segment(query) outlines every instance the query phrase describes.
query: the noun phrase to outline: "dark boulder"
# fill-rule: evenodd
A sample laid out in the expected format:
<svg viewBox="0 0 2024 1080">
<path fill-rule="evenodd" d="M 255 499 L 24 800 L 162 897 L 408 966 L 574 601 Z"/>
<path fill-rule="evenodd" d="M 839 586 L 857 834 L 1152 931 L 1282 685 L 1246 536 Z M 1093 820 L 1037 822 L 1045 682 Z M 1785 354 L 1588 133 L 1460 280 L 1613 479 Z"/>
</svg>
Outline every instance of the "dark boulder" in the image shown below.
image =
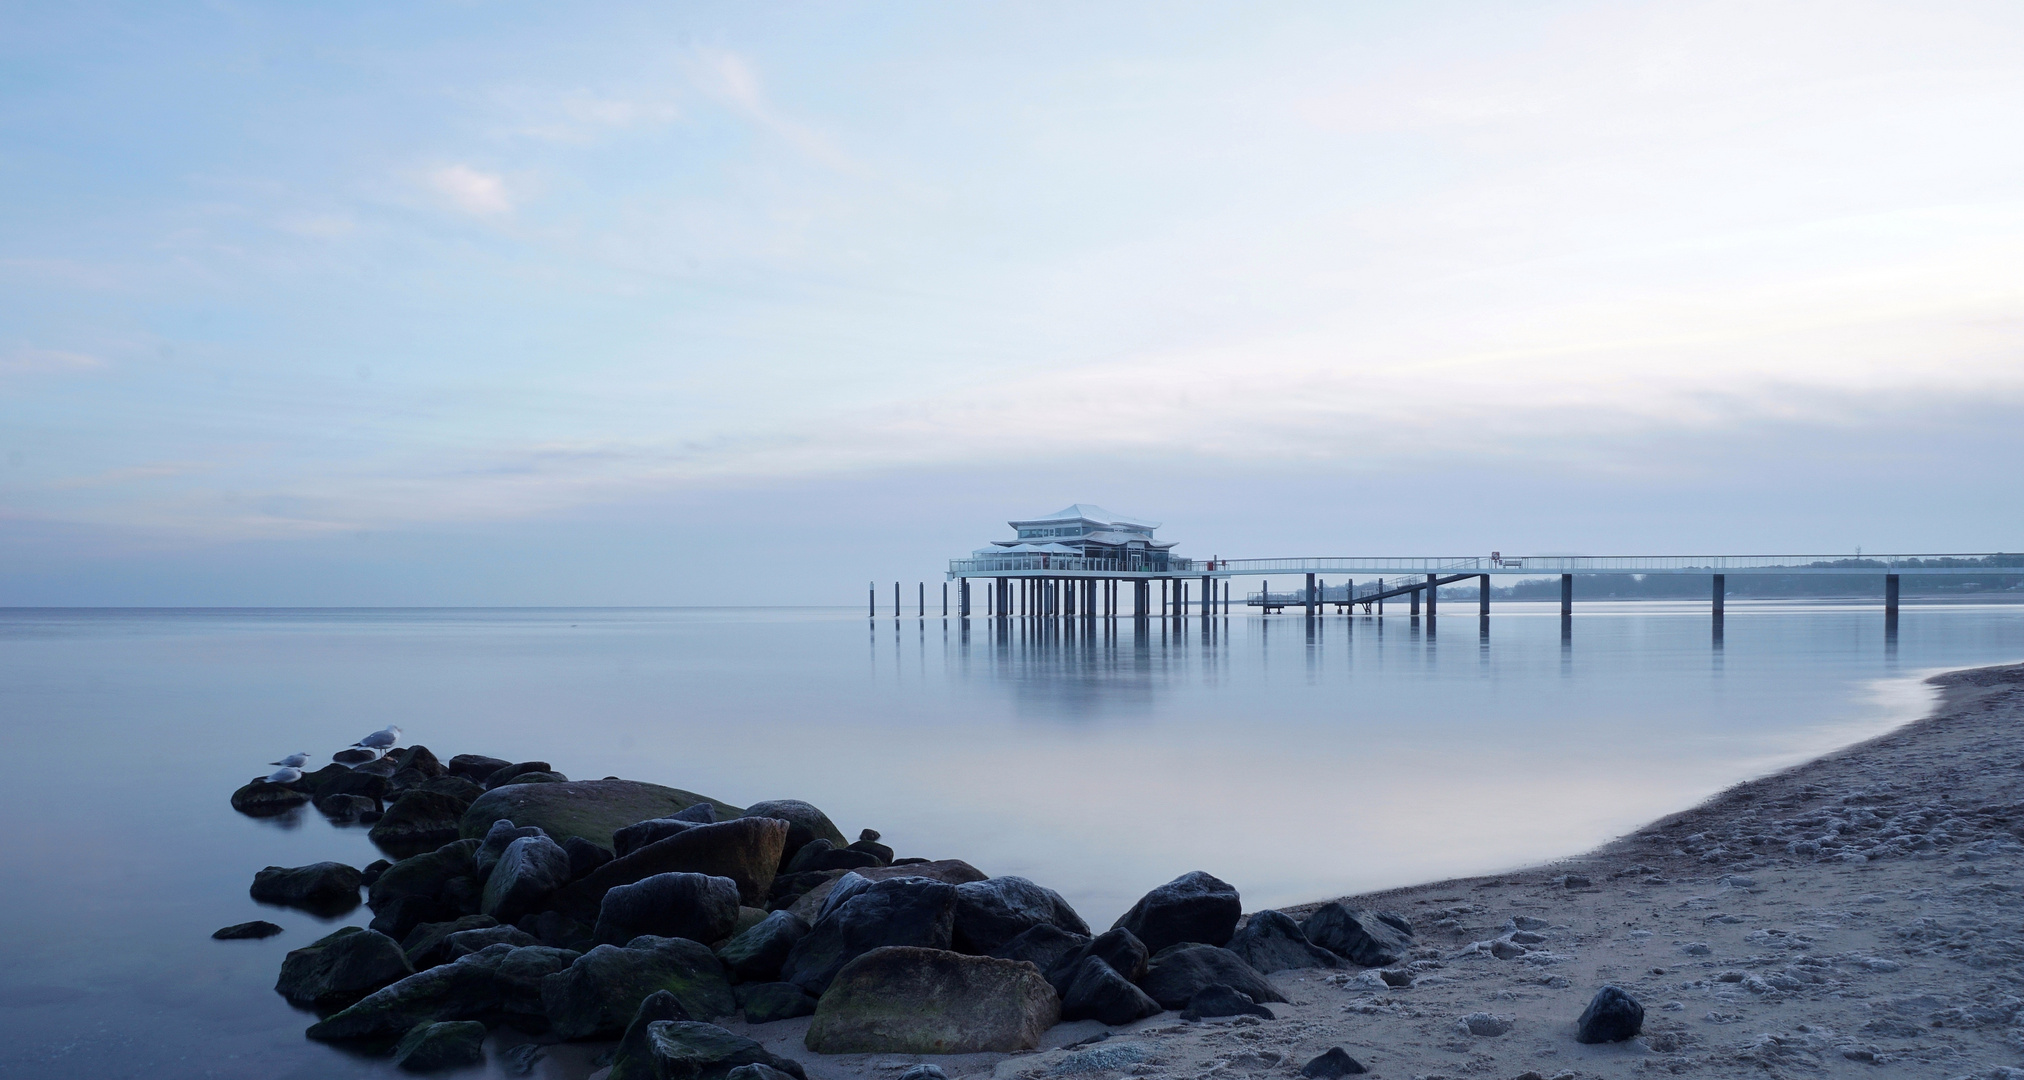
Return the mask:
<svg viewBox="0 0 2024 1080">
<path fill-rule="evenodd" d="M 749 1023 L 766 1023 L 812 1015 L 818 1000 L 795 984 L 783 982 L 766 982 L 742 985 L 733 989 L 744 1019 Z"/>
<path fill-rule="evenodd" d="M 907 1068 L 899 1074 L 898 1080 L 949 1080 L 946 1071 L 937 1065 L 923 1063 L 914 1065 Z"/>
<path fill-rule="evenodd" d="M 371 862 L 361 870 L 361 884 L 368 889 L 373 885 L 384 872 L 392 866 L 392 861 L 383 858 Z"/>
<path fill-rule="evenodd" d="M 452 757 L 447 764 L 447 774 L 456 776 L 480 783 L 499 769 L 511 764 L 502 759 L 472 754 L 460 754 Z"/>
<path fill-rule="evenodd" d="M 945 882 L 952 885 L 987 880 L 988 876 L 962 860 L 943 860 L 934 862 L 916 862 L 888 867 L 868 867 L 840 872 L 835 871 L 821 872 L 828 878 L 811 888 L 787 907 L 812 923 L 827 903 L 832 890 L 852 877 L 866 881 L 874 881 L 916 877 Z"/>
<path fill-rule="evenodd" d="M 1038 971 L 1026 963 L 925 948 L 884 947 L 859 955 L 841 970 L 821 998 L 803 1043 L 817 1053 L 943 1054 L 989 1052 L 1009 1053 L 1036 1048 L 1043 1033 L 1060 1019 L 1060 1000 Z"/>
<path fill-rule="evenodd" d="M 726 1080 L 794 1080 L 794 1075 L 761 1063 L 747 1063 L 733 1068 L 724 1074 Z"/>
<path fill-rule="evenodd" d="M 568 783 L 568 777 L 561 773 L 549 771 L 530 771 L 518 774 L 500 782 L 497 786 L 521 785 L 543 783 Z"/>
<path fill-rule="evenodd" d="M 1153 954 L 1175 944 L 1190 942 L 1221 946 L 1229 941 L 1241 916 L 1241 904 L 1236 888 L 1204 872 L 1191 871 L 1149 892 L 1113 925 L 1131 931 Z"/>
<path fill-rule="evenodd" d="M 705 944 L 721 940 L 732 933 L 739 919 L 738 886 L 732 879 L 695 873 L 663 873 L 608 890 L 603 897 L 593 936 L 601 943 L 622 944 L 642 935 L 685 938 Z"/>
<path fill-rule="evenodd" d="M 236 790 L 231 797 L 231 804 L 234 809 L 249 816 L 260 817 L 278 816 L 311 801 L 308 793 L 287 785 L 270 783 L 264 779 L 257 779 Z"/>
<path fill-rule="evenodd" d="M 542 984 L 548 976 L 567 970 L 581 954 L 574 950 L 538 945 L 515 947 L 502 959 L 494 974 L 494 983 L 502 1010 L 525 1026 L 536 1026 L 528 1022 L 538 1020 L 540 1027 L 547 1025 L 542 996 Z"/>
<path fill-rule="evenodd" d="M 237 940 L 260 939 L 277 935 L 283 932 L 283 928 L 273 923 L 262 920 L 257 920 L 221 928 L 211 935 L 214 940 Z"/>
<path fill-rule="evenodd" d="M 1129 930 L 1116 928 L 1099 935 L 1052 967 L 1042 969 L 1059 992 L 1065 995 L 1070 981 L 1084 960 L 1092 957 L 1100 959 L 1125 979 L 1135 984 L 1143 979 L 1148 968 L 1149 951 Z"/>
<path fill-rule="evenodd" d="M 1413 948 L 1410 933 L 1397 924 L 1404 922 L 1401 918 L 1384 919 L 1375 911 L 1348 908 L 1339 903 L 1329 903 L 1316 910 L 1301 926 L 1302 932 L 1311 943 L 1326 949 L 1359 966 L 1380 967 L 1398 963 Z"/>
<path fill-rule="evenodd" d="M 787 825 L 769 818 L 743 818 L 710 825 L 702 825 L 665 838 L 609 862 L 562 890 L 555 906 L 581 919 L 594 919 L 606 890 L 662 873 L 689 872 L 730 878 L 738 885 L 741 904 L 762 905 L 772 881 Z"/>
<path fill-rule="evenodd" d="M 401 940 L 402 950 L 413 967 L 418 970 L 451 961 L 448 942 L 451 935 L 466 931 L 492 928 L 498 925 L 497 920 L 485 915 L 469 915 L 455 920 L 417 924 Z"/>
<path fill-rule="evenodd" d="M 398 770 L 391 760 L 384 758 L 380 758 L 375 760 L 359 764 L 353 767 L 354 774 L 377 776 L 386 780 L 391 789 L 391 778 Z"/>
<path fill-rule="evenodd" d="M 420 926 L 455 921 L 466 913 L 455 906 L 433 897 L 425 896 L 402 896 L 375 909 L 375 914 L 369 925 L 371 929 L 404 941 Z"/>
<path fill-rule="evenodd" d="M 814 922 L 809 932 L 793 945 L 781 970 L 781 980 L 795 983 L 820 996 L 846 964 L 867 952 L 892 945 L 946 951 L 951 944 L 956 902 L 956 886 L 918 878 L 900 878 L 867 883 Z"/>
<path fill-rule="evenodd" d="M 1139 985 L 1152 998 L 1168 1009 L 1184 1009 L 1197 991 L 1221 983 L 1247 995 L 1255 1002 L 1285 1002 L 1286 998 L 1236 954 L 1222 948 L 1198 943 L 1186 943 L 1168 947 L 1153 956 Z"/>
<path fill-rule="evenodd" d="M 464 808 L 452 797 L 423 789 L 405 792 L 390 804 L 378 822 L 374 823 L 368 835 L 375 844 L 394 854 L 413 853 L 434 848 L 458 839 L 460 822 Z"/>
<path fill-rule="evenodd" d="M 412 770 L 419 772 L 426 780 L 446 775 L 447 769 L 426 746 L 416 745 L 395 750 L 387 755 L 387 759 L 394 763 L 397 771 Z"/>
<path fill-rule="evenodd" d="M 394 1038 L 425 1022 L 478 1019 L 499 1011 L 500 1001 L 495 973 L 513 949 L 507 945 L 497 945 L 478 953 L 411 975 L 379 990 L 309 1028 L 306 1033 L 310 1038 L 325 1041 Z"/>
<path fill-rule="evenodd" d="M 679 1000 L 670 991 L 655 991 L 642 1000 L 625 1030 L 614 1053 L 612 1068 L 605 1080 L 652 1080 L 655 1076 L 647 1031 L 654 1022 L 674 1020 L 686 1021 L 692 1019 Z"/>
<path fill-rule="evenodd" d="M 486 880 L 480 902 L 480 911 L 508 923 L 547 906 L 550 898 L 569 882 L 569 857 L 562 847 L 545 835 L 519 837 L 509 844 Z"/>
<path fill-rule="evenodd" d="M 1338 1080 L 1343 1076 L 1364 1074 L 1369 1070 L 1339 1046 L 1331 1049 L 1306 1063 L 1299 1073 L 1310 1080 Z"/>
<path fill-rule="evenodd" d="M 719 962 L 706 946 L 686 939 L 642 936 L 621 947 L 601 944 L 578 958 L 569 969 L 545 978 L 542 988 L 543 1008 L 557 1037 L 569 1040 L 609 1038 L 619 1035 L 647 996 L 661 989 L 673 993 L 690 1016 L 713 1018 L 735 1012 L 736 1004 Z"/>
<path fill-rule="evenodd" d="M 613 851 L 599 846 L 579 836 L 570 836 L 563 841 L 562 845 L 569 858 L 571 880 L 578 880 L 615 858 Z"/>
<path fill-rule="evenodd" d="M 799 1063 L 772 1053 L 755 1041 L 735 1034 L 717 1025 L 693 1021 L 666 1020 L 652 1022 L 647 1029 L 648 1051 L 656 1080 L 727 1080 L 731 1071 L 741 1066 L 755 1064 L 765 1066 L 797 1080 L 805 1080 L 805 1072 Z"/>
<path fill-rule="evenodd" d="M 784 909 L 792 906 L 812 889 L 829 884 L 843 875 L 847 871 L 821 871 L 806 873 L 782 873 L 777 875 L 769 891 L 769 906 L 774 909 Z"/>
<path fill-rule="evenodd" d="M 993 954 L 1006 943 L 1036 925 L 1048 924 L 1073 934 L 1089 934 L 1089 927 L 1061 895 L 1020 876 L 1004 876 L 956 886 L 957 899 L 952 942 L 956 951 L 986 955 Z"/>
<path fill-rule="evenodd" d="M 1607 985 L 1599 990 L 1577 1021 L 1576 1041 L 1586 1044 L 1624 1041 L 1640 1034 L 1644 1015 L 1643 1007 L 1627 992 L 1613 985 Z"/>
<path fill-rule="evenodd" d="M 289 868 L 270 866 L 258 871 L 249 890 L 252 899 L 258 902 L 295 907 L 325 915 L 342 914 L 358 906 L 361 876 L 357 869 L 344 863 L 320 862 L 300 867 Z"/>
<path fill-rule="evenodd" d="M 481 884 L 488 879 L 492 870 L 513 841 L 520 838 L 546 836 L 545 832 L 538 827 L 516 827 L 512 821 L 501 820 L 493 823 L 484 836 L 474 854 L 474 877 Z"/>
<path fill-rule="evenodd" d="M 623 857 L 654 842 L 700 826 L 703 822 L 675 817 L 664 817 L 637 822 L 615 831 L 612 836 L 614 857 Z"/>
<path fill-rule="evenodd" d="M 468 809 L 471 804 L 485 792 L 481 786 L 461 776 L 447 775 L 426 781 L 419 789 L 450 797 Z"/>
<path fill-rule="evenodd" d="M 1065 1021 L 1092 1019 L 1114 1026 L 1128 1024 L 1163 1011 L 1160 1005 L 1099 957 L 1087 956 L 1071 972 L 1061 999 L 1061 1019 Z"/>
<path fill-rule="evenodd" d="M 303 782 L 320 798 L 344 795 L 356 796 L 377 802 L 386 798 L 392 789 L 389 777 L 373 772 L 360 771 L 340 765 L 333 764 L 305 777 Z"/>
<path fill-rule="evenodd" d="M 1256 1016 L 1265 1019 L 1275 1019 L 1274 1014 L 1266 1007 L 1256 1003 L 1251 996 L 1222 984 L 1212 984 L 1196 991 L 1181 1014 L 1183 1020 L 1196 1021 L 1208 1018 L 1243 1015 Z"/>
<path fill-rule="evenodd" d="M 793 945 L 809 932 L 809 923 L 788 911 L 774 911 L 759 923 L 736 935 L 716 951 L 732 982 L 768 982 L 777 979 Z"/>
<path fill-rule="evenodd" d="M 1254 913 L 1225 946 L 1245 959 L 1253 968 L 1262 973 L 1304 968 L 1338 968 L 1343 966 L 1342 958 L 1308 940 L 1298 923 L 1281 911 L 1268 910 Z"/>
<path fill-rule="evenodd" d="M 789 825 L 780 865 L 783 869 L 800 849 L 814 839 L 823 839 L 835 847 L 844 847 L 848 842 L 843 834 L 821 810 L 804 801 L 789 799 L 760 801 L 745 809 L 744 814 L 753 817 L 765 817 L 786 821 Z"/>
<path fill-rule="evenodd" d="M 553 772 L 552 766 L 544 761 L 527 761 L 507 765 L 499 768 L 486 777 L 481 783 L 486 790 L 493 790 L 510 782 L 521 774 Z"/>
<path fill-rule="evenodd" d="M 524 917 L 515 924 L 519 927 L 534 935 L 546 944 L 587 952 L 595 943 L 592 928 L 560 912 L 550 910 L 535 913 Z"/>
<path fill-rule="evenodd" d="M 502 925 L 493 927 L 473 928 L 453 932 L 445 938 L 443 947 L 447 963 L 497 944 L 506 944 L 517 948 L 534 947 L 542 944 L 536 937 L 514 926 Z"/>
<path fill-rule="evenodd" d="M 483 1059 L 483 1043 L 487 1034 L 486 1024 L 475 1021 L 447 1021 L 415 1025 L 397 1044 L 393 1053 L 393 1064 L 408 1071 L 426 1072 L 480 1063 Z"/>
<path fill-rule="evenodd" d="M 697 803 L 671 815 L 673 819 L 705 824 L 711 824 L 722 820 L 714 804 L 706 801 Z"/>
<path fill-rule="evenodd" d="M 334 822 L 345 823 L 357 821 L 361 815 L 377 810 L 380 806 L 376 800 L 353 794 L 337 794 L 318 797 L 314 802 L 315 808 L 327 818 Z"/>
<path fill-rule="evenodd" d="M 383 934 L 355 927 L 345 927 L 307 946 L 291 951 L 285 956 L 275 988 L 285 999 L 300 1006 L 326 1008 L 348 1005 L 381 988 L 414 974 L 398 943 Z"/>
<path fill-rule="evenodd" d="M 797 874 L 833 870 L 846 870 L 880 865 L 881 861 L 875 855 L 835 846 L 825 839 L 818 838 L 804 845 L 787 864 L 784 872 Z"/>
<path fill-rule="evenodd" d="M 860 851 L 876 856 L 881 865 L 890 865 L 896 856 L 892 848 L 879 842 L 881 836 L 876 830 L 863 829 L 858 840 L 849 845 L 849 850 Z"/>
<path fill-rule="evenodd" d="M 720 815 L 733 818 L 741 812 L 735 807 L 691 792 L 635 781 L 611 779 L 557 783 L 504 785 L 485 792 L 465 810 L 461 828 L 465 837 L 481 837 L 495 819 L 509 819 L 522 826 L 537 825 L 558 842 L 574 834 L 601 846 L 611 848 L 614 831 L 642 820 L 669 816 L 698 802 L 711 801 Z"/>
<path fill-rule="evenodd" d="M 475 854 L 479 841 L 463 840 L 445 844 L 432 851 L 411 856 L 393 863 L 374 882 L 368 892 L 368 903 L 377 911 L 398 898 L 412 896 L 436 898 L 444 896 L 451 888 L 451 882 L 460 878 L 468 884 L 474 878 Z"/>
<path fill-rule="evenodd" d="M 362 747 L 348 747 L 331 755 L 331 759 L 335 763 L 347 766 L 354 766 L 378 760 L 380 755 L 374 750 Z"/>
<path fill-rule="evenodd" d="M 1045 974 L 1072 965 L 1066 962 L 1077 957 L 1092 940 L 1088 935 L 1070 933 L 1050 924 L 1043 923 L 1032 927 L 995 950 L 990 954 L 1001 958 L 1031 962 Z"/>
</svg>

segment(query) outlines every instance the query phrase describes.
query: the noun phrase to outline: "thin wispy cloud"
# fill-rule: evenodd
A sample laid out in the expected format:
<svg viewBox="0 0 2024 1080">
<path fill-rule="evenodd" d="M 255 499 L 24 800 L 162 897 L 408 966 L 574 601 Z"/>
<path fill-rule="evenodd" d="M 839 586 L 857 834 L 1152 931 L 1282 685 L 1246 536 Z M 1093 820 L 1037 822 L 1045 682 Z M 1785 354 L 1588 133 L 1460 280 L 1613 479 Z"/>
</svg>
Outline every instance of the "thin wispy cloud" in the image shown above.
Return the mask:
<svg viewBox="0 0 2024 1080">
<path fill-rule="evenodd" d="M 515 208 L 503 176 L 478 170 L 468 165 L 455 164 L 434 169 L 427 174 L 428 186 L 452 207 L 470 215 L 488 217 L 507 214 Z"/>
</svg>

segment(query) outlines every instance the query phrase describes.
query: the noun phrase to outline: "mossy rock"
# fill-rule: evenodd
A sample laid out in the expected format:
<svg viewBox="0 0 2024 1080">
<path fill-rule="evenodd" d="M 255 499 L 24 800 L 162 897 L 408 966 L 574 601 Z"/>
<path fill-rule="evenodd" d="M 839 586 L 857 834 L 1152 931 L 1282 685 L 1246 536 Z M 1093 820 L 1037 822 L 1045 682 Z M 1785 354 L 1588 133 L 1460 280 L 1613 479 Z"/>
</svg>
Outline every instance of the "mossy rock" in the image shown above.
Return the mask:
<svg viewBox="0 0 2024 1080">
<path fill-rule="evenodd" d="M 496 820 L 512 820 L 516 826 L 537 826 L 558 842 L 575 835 L 607 849 L 614 848 L 613 832 L 642 820 L 670 816 L 697 803 L 710 802 L 716 807 L 720 820 L 742 817 L 743 809 L 693 792 L 631 780 L 594 780 L 553 783 L 508 784 L 487 792 L 475 800 L 461 818 L 461 836 L 481 839 Z"/>
</svg>

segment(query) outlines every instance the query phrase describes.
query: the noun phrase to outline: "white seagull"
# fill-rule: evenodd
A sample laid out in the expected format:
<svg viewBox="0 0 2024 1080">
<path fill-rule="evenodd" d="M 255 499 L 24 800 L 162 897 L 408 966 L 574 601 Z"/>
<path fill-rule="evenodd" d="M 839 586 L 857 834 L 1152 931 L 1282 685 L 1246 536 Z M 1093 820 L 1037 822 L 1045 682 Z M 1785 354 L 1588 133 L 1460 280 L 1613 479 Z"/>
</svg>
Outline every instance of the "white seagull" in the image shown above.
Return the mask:
<svg viewBox="0 0 2024 1080">
<path fill-rule="evenodd" d="M 285 767 L 277 770 L 266 778 L 267 782 L 277 784 L 286 784 L 300 780 L 304 774 L 300 769 L 292 767 Z"/>
<path fill-rule="evenodd" d="M 286 756 L 270 764 L 286 768 L 299 769 L 308 761 L 308 752 L 298 752 Z"/>
<path fill-rule="evenodd" d="M 383 752 L 393 747 L 398 740 L 402 730 L 397 725 L 390 725 L 361 739 L 354 745 Z"/>
</svg>

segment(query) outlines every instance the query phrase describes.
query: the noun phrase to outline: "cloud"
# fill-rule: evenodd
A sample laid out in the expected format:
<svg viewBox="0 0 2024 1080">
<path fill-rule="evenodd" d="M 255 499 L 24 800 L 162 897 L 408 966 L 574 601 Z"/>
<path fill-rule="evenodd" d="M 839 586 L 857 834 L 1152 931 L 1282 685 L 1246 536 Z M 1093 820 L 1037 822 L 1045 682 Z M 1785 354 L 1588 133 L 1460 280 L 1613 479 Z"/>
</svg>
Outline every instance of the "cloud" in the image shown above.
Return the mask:
<svg viewBox="0 0 2024 1080">
<path fill-rule="evenodd" d="M 692 80 L 698 89 L 771 132 L 812 160 L 841 172 L 861 174 L 867 170 L 842 150 L 831 136 L 785 116 L 771 104 L 764 92 L 758 74 L 751 63 L 740 54 L 719 50 L 696 50 L 688 66 Z"/>
<path fill-rule="evenodd" d="M 467 165 L 457 164 L 436 169 L 428 175 L 429 186 L 458 209 L 475 216 L 486 217 L 508 213 L 514 208 L 504 178 L 500 175 L 482 172 Z"/>
<path fill-rule="evenodd" d="M 92 355 L 73 351 L 21 346 L 0 355 L 0 375 L 70 373 L 96 369 L 104 366 L 104 360 Z"/>
</svg>

